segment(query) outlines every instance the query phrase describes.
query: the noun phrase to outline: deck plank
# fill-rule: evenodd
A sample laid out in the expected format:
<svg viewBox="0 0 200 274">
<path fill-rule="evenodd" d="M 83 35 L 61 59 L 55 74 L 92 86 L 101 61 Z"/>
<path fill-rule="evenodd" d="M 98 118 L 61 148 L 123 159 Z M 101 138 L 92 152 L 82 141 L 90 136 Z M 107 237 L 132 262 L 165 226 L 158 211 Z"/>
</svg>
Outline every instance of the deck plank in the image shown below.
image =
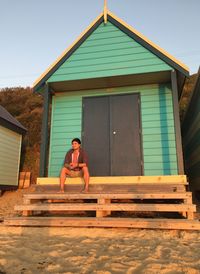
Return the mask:
<svg viewBox="0 0 200 274">
<path fill-rule="evenodd" d="M 52 193 L 30 193 L 24 194 L 24 198 L 26 199 L 35 200 L 40 199 L 38 200 L 45 199 L 102 199 L 100 198 L 107 199 L 185 199 L 193 197 L 191 192 L 178 192 L 180 193 L 173 192 L 175 193 L 167 192 L 161 192 L 159 193 L 103 193 Z"/>
<path fill-rule="evenodd" d="M 190 230 L 200 230 L 200 222 L 196 220 L 176 219 L 168 219 L 136 218 L 105 218 L 69 217 L 26 217 L 28 218 L 22 217 L 13 217 L 4 219 L 4 226 L 33 226 L 40 227 L 44 226 L 49 227 L 55 226 L 56 227 L 110 227 L 133 228 L 158 229 L 167 229 Z"/>
<path fill-rule="evenodd" d="M 118 203 L 104 204 L 88 203 L 90 204 L 84 203 L 49 203 L 43 203 L 41 204 L 18 205 L 15 206 L 15 211 L 35 211 L 33 210 L 40 211 L 95 211 L 99 210 L 108 211 L 145 211 L 150 212 L 148 211 L 155 212 L 180 212 L 185 211 L 190 212 L 194 212 L 196 211 L 196 207 L 195 205 L 187 204 L 144 204 Z"/>
</svg>

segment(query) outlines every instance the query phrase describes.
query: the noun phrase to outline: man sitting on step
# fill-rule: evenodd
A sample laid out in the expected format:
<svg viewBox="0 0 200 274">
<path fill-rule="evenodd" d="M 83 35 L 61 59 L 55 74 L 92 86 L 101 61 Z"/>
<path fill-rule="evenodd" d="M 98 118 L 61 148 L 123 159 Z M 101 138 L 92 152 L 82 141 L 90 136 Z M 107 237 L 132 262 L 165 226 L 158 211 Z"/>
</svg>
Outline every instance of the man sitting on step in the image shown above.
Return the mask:
<svg viewBox="0 0 200 274">
<path fill-rule="evenodd" d="M 75 177 L 82 177 L 84 178 L 85 186 L 82 192 L 88 192 L 89 188 L 89 178 L 88 161 L 87 156 L 83 149 L 81 147 L 81 142 L 79 138 L 74 138 L 71 143 L 72 143 L 72 149 L 69 150 L 66 154 L 64 162 L 64 166 L 61 170 L 60 175 L 60 191 L 64 193 L 64 187 L 66 176 L 74 178 Z"/>
</svg>

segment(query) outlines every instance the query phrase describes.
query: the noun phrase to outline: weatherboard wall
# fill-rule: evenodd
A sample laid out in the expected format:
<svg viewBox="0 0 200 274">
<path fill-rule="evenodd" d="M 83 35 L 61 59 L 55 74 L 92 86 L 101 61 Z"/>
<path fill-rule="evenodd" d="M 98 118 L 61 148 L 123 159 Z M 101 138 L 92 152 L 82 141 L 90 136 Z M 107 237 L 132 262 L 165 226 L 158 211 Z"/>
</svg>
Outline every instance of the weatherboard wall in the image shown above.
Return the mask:
<svg viewBox="0 0 200 274">
<path fill-rule="evenodd" d="M 1 185 L 12 186 L 17 186 L 18 184 L 19 166 L 20 162 L 21 146 L 22 135 L 19 134 L 4 127 L 0 125 L 0 187 Z"/>
<path fill-rule="evenodd" d="M 144 164 L 144 175 L 171 175 L 178 174 L 177 167 L 176 142 L 175 143 L 174 122 L 172 98 L 172 94 L 170 85 L 152 85 L 150 86 L 144 86 L 124 87 L 92 90 L 61 93 L 54 95 L 52 101 L 52 114 L 51 123 L 50 144 L 49 161 L 48 176 L 58 176 L 63 163 L 66 151 L 70 149 L 72 138 L 77 137 L 81 138 L 82 122 L 82 98 L 85 96 L 97 96 L 139 92 L 141 97 L 141 111 L 142 133 L 142 140 Z"/>
<path fill-rule="evenodd" d="M 48 82 L 55 82 L 82 79 L 87 79 L 112 76 L 136 74 L 161 71 L 171 70 L 171 67 L 154 54 L 147 49 L 110 22 L 106 24 L 102 23 L 92 33 L 75 51 L 53 74 L 48 80 Z"/>
</svg>

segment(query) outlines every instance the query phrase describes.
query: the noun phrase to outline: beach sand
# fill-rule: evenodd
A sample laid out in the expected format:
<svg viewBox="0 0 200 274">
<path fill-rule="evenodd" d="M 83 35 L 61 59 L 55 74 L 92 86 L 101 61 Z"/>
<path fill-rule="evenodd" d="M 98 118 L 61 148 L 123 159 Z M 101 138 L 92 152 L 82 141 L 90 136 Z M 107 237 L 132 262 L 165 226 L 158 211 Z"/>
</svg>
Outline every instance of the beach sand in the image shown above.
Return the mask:
<svg viewBox="0 0 200 274">
<path fill-rule="evenodd" d="M 159 274 L 161 273 L 174 274 L 186 273 L 191 274 L 200 274 L 200 231 L 157 230 L 138 229 L 106 228 L 45 228 L 5 227 L 0 222 L 0 274 L 5 273 L 11 274 L 46 273 L 90 273 L 105 274 L 114 273 Z M 22 204 L 22 194 L 28 190 L 17 190 L 19 191 L 7 192 L 0 198 L 0 219 L 14 214 L 13 210 L 14 204 Z"/>
</svg>

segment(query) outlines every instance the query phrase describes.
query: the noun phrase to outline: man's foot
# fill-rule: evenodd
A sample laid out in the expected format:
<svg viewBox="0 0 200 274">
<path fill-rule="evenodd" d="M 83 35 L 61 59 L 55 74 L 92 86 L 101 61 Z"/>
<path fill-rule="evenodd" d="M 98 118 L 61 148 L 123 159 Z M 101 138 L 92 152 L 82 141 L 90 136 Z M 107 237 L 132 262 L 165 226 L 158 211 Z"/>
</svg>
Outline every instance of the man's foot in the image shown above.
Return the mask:
<svg viewBox="0 0 200 274">
<path fill-rule="evenodd" d="M 59 193 L 64 193 L 65 192 L 64 189 L 60 189 Z"/>
<path fill-rule="evenodd" d="M 89 189 L 88 188 L 84 188 L 81 192 L 82 193 L 88 193 L 89 191 Z"/>
</svg>

